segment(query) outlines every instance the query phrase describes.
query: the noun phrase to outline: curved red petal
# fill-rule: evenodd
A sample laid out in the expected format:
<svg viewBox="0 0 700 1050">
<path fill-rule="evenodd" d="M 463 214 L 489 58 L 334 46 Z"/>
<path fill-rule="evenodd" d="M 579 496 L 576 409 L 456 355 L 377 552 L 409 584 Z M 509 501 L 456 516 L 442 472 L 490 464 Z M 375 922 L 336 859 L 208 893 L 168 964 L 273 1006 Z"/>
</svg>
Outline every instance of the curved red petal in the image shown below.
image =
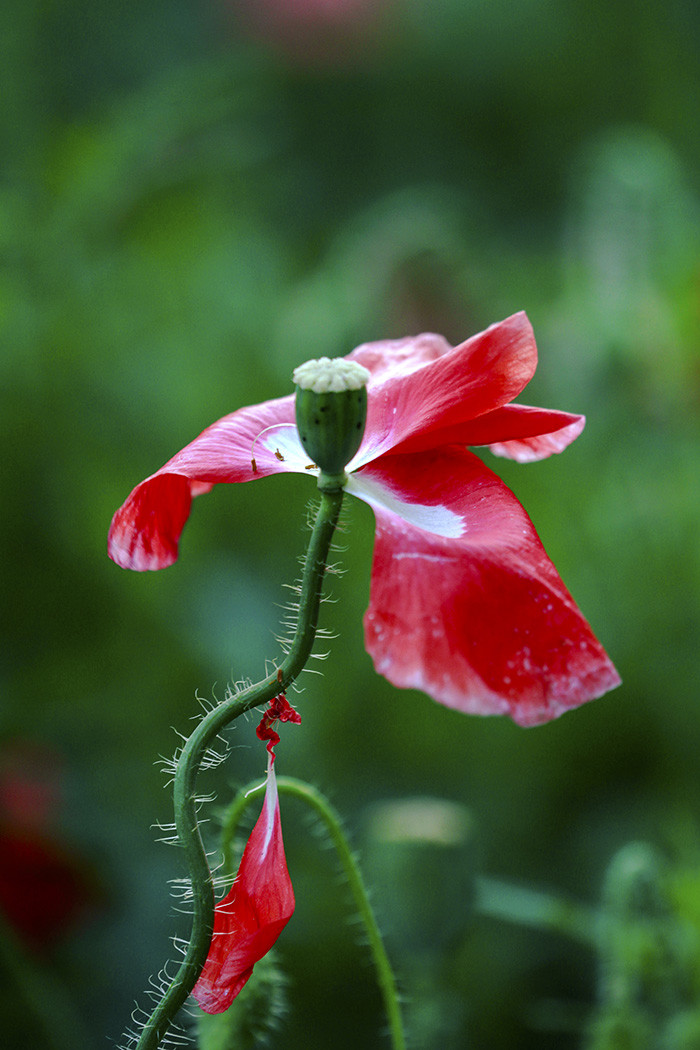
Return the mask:
<svg viewBox="0 0 700 1050">
<path fill-rule="evenodd" d="M 217 421 L 172 458 L 158 471 L 135 488 L 124 504 L 115 514 L 109 531 L 108 554 L 121 567 L 141 571 L 164 568 L 177 560 L 180 535 L 189 515 L 192 498 L 210 490 L 214 484 L 244 482 L 281 472 L 303 472 L 308 460 L 299 442 L 294 419 L 294 396 L 289 396 L 238 410 Z"/>
<path fill-rule="evenodd" d="M 348 469 L 354 470 L 413 438 L 418 438 L 422 447 L 433 447 L 440 442 L 436 435 L 441 430 L 461 424 L 507 404 L 522 391 L 534 373 L 537 361 L 537 350 L 531 326 L 525 314 L 521 312 L 488 328 L 453 349 L 441 336 L 426 334 L 410 339 L 366 344 L 355 349 L 348 357 L 366 366 L 372 375 L 368 385 L 368 413 L 364 439 L 360 451 Z"/>
<path fill-rule="evenodd" d="M 500 439 L 472 443 L 477 444 L 487 444 L 492 453 L 521 462 L 534 462 L 563 451 L 582 433 L 586 421 L 584 416 L 552 410 L 546 410 L 520 405 L 508 405 L 498 412 L 503 415 L 504 425 Z M 493 421 L 499 428 L 501 420 Z M 517 433 L 522 425 L 523 433 Z"/>
<path fill-rule="evenodd" d="M 214 931 L 206 964 L 192 992 L 204 1012 L 215 1013 L 226 1010 L 251 975 L 254 966 L 272 947 L 294 912 L 295 900 L 284 852 L 274 767 L 269 762 L 267 787 L 262 812 L 252 831 L 244 852 L 236 879 L 229 893 L 216 905 Z"/>
<path fill-rule="evenodd" d="M 377 670 L 397 686 L 419 688 L 443 704 L 472 714 L 507 714 L 524 727 L 544 722 L 619 685 L 619 675 L 551 563 L 525 511 L 507 487 L 471 453 L 453 447 L 411 456 L 389 456 L 357 473 L 350 489 L 374 508 L 377 524 L 369 607 L 365 616 L 365 643 Z"/>
<path fill-rule="evenodd" d="M 510 404 L 469 421 L 435 431 L 426 436 L 418 434 L 392 450 L 392 454 L 403 453 L 412 453 L 451 444 L 489 447 L 494 454 L 504 456 L 520 462 L 531 462 L 545 458 L 552 454 L 561 452 L 579 436 L 585 425 L 585 417 L 560 411 L 537 408 L 518 404 Z"/>
</svg>

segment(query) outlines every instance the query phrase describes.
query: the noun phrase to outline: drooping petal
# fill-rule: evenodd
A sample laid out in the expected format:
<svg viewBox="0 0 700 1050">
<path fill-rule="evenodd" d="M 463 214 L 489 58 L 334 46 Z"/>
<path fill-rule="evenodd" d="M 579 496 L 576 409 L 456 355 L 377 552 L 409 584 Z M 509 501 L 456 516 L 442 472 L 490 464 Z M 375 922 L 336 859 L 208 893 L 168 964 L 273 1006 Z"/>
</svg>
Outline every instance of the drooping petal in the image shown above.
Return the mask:
<svg viewBox="0 0 700 1050">
<path fill-rule="evenodd" d="M 244 482 L 281 472 L 303 472 L 309 461 L 301 446 L 294 421 L 294 397 L 290 396 L 235 411 L 210 426 L 154 474 L 137 486 L 113 518 L 108 539 L 108 555 L 121 567 L 141 571 L 166 567 L 177 560 L 180 535 L 189 515 L 192 498 L 210 490 L 214 484 Z"/>
<path fill-rule="evenodd" d="M 443 428 L 428 435 L 417 434 L 393 450 L 392 454 L 408 454 L 452 444 L 467 446 L 487 446 L 494 454 L 511 458 L 519 462 L 532 462 L 562 451 L 581 433 L 585 425 L 585 417 L 560 411 L 537 408 L 518 404 L 510 404 L 463 423 Z"/>
<path fill-rule="evenodd" d="M 216 905 L 214 931 L 206 963 L 192 993 L 202 1009 L 208 1013 L 218 1013 L 227 1009 L 251 976 L 254 965 L 271 949 L 294 912 L 295 902 L 293 890 L 286 863 L 281 828 L 278 797 L 274 767 L 270 758 L 268 765 L 268 780 L 262 812 L 255 825 L 245 848 L 236 879 L 229 893 Z"/>
<path fill-rule="evenodd" d="M 521 392 L 534 373 L 537 361 L 537 350 L 531 326 L 525 313 L 518 313 L 474 336 L 452 350 L 442 336 L 426 334 L 410 339 L 364 344 L 348 356 L 368 368 L 371 374 L 368 390 L 368 414 L 364 440 L 360 450 L 347 469 L 354 470 L 417 436 L 422 447 L 435 447 L 439 431 L 461 424 L 506 405 Z"/>
<path fill-rule="evenodd" d="M 440 702 L 470 714 L 507 714 L 523 726 L 545 722 L 619 684 L 618 674 L 551 563 L 525 511 L 507 487 L 470 452 L 452 447 L 410 456 L 386 456 L 355 474 L 348 489 L 374 507 L 377 524 L 369 606 L 365 618 L 365 641 L 376 668 L 396 686 L 421 689 Z"/>
<path fill-rule="evenodd" d="M 519 415 L 518 422 L 529 423 L 527 431 L 518 436 L 505 436 L 498 440 L 485 441 L 493 454 L 513 459 L 521 463 L 537 461 L 564 450 L 580 435 L 584 428 L 586 420 L 584 416 L 511 404 L 499 411 L 508 416 L 506 421 L 509 425 Z M 543 427 L 541 432 L 535 432 L 539 425 Z M 504 433 L 508 434 L 508 428 L 504 428 Z"/>
</svg>

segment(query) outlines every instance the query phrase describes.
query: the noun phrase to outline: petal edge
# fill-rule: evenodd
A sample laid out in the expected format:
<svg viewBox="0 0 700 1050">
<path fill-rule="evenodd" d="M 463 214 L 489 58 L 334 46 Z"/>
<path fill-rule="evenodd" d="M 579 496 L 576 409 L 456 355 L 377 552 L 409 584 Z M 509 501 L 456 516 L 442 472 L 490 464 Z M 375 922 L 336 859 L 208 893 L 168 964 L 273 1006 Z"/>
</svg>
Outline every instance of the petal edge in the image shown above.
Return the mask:
<svg viewBox="0 0 700 1050">
<path fill-rule="evenodd" d="M 306 473 L 307 458 L 300 444 L 294 420 L 294 397 L 286 397 L 240 409 L 215 422 L 167 462 L 162 468 L 139 484 L 115 514 L 109 531 L 108 554 L 120 567 L 140 571 L 157 570 L 171 565 L 177 560 L 179 539 L 190 512 L 193 497 L 208 492 L 216 483 L 239 483 L 258 479 L 274 473 L 289 472 Z"/>
<path fill-rule="evenodd" d="M 411 456 L 387 457 L 358 473 L 369 477 L 375 489 L 371 501 L 377 522 L 369 605 L 364 619 L 366 647 L 378 671 L 400 688 L 419 688 L 439 702 L 470 714 L 508 714 L 521 726 L 544 723 L 620 684 L 617 672 L 550 561 L 524 509 L 504 484 L 474 454 L 454 448 Z M 459 539 L 419 527 L 396 511 L 402 503 L 441 506 L 460 516 L 464 528 Z M 383 488 L 390 497 L 383 506 L 377 495 Z M 360 475 L 355 492 L 362 497 Z"/>
</svg>

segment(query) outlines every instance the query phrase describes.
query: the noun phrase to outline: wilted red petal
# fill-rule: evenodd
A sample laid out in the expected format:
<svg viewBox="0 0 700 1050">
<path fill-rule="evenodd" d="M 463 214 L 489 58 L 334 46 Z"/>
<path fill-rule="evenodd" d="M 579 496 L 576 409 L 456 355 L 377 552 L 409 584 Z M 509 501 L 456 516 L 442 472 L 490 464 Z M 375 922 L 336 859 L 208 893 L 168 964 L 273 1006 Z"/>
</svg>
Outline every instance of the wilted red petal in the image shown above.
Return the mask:
<svg viewBox="0 0 700 1050">
<path fill-rule="evenodd" d="M 549 560 L 525 511 L 507 487 L 471 453 L 453 447 L 411 456 L 388 456 L 354 475 L 350 489 L 374 508 L 377 524 L 369 609 L 365 617 L 366 646 L 378 670 L 396 686 L 419 688 L 440 702 L 470 714 L 508 714 L 522 726 L 545 722 L 619 684 L 618 674 Z"/>
<path fill-rule="evenodd" d="M 268 708 L 264 713 L 255 733 L 261 741 L 267 741 L 267 750 L 274 762 L 274 749 L 281 739 L 274 727 L 277 721 L 290 722 L 297 724 L 301 724 L 301 716 L 288 702 L 284 693 L 280 693 L 271 700 Z"/>
<path fill-rule="evenodd" d="M 227 1009 L 250 977 L 254 966 L 272 947 L 292 915 L 295 907 L 294 893 L 287 869 L 282 837 L 275 772 L 270 759 L 266 793 L 262 811 L 245 848 L 236 879 L 230 891 L 216 906 L 214 932 L 206 963 L 192 993 L 202 1009 L 208 1013 L 218 1013 Z"/>
<path fill-rule="evenodd" d="M 171 459 L 157 472 L 137 486 L 113 518 L 108 539 L 108 555 L 121 567 L 140 571 L 164 568 L 177 560 L 180 535 L 189 515 L 192 497 L 209 491 L 215 483 L 249 481 L 274 473 L 293 471 L 303 472 L 308 459 L 301 446 L 294 423 L 294 396 L 289 396 L 238 410 L 217 421 Z"/>
<path fill-rule="evenodd" d="M 411 339 L 365 344 L 348 355 L 369 369 L 371 377 L 368 387 L 368 415 L 363 443 L 349 470 L 364 465 L 412 438 L 419 438 L 421 447 L 434 447 L 440 442 L 440 431 L 463 423 L 505 405 L 518 395 L 533 376 L 537 361 L 537 350 L 531 326 L 525 313 L 518 313 L 472 337 L 453 349 L 441 336 L 426 334 Z"/>
</svg>

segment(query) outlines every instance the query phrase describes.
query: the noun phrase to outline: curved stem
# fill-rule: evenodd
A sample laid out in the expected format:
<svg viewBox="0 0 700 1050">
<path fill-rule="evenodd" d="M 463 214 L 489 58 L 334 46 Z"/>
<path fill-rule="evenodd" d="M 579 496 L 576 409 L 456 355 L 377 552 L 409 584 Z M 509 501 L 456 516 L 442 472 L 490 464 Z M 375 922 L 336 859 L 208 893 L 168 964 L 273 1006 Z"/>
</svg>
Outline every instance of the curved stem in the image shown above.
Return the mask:
<svg viewBox="0 0 700 1050">
<path fill-rule="evenodd" d="M 281 776 L 277 778 L 278 791 L 300 799 L 312 807 L 324 821 L 343 868 L 367 935 L 388 1022 L 392 1046 L 396 1050 L 405 1050 L 406 1045 L 396 982 L 371 905 L 358 863 L 351 850 L 343 829 L 340 817 L 325 797 L 311 785 L 295 778 Z M 236 798 L 227 811 L 222 832 L 222 846 L 224 854 L 224 871 L 233 876 L 232 843 L 240 817 L 247 804 L 265 791 L 265 783 L 254 782 L 241 789 Z"/>
<path fill-rule="evenodd" d="M 135 1050 L 156 1050 L 171 1023 L 193 988 L 204 966 L 210 946 L 214 922 L 214 897 L 212 877 L 198 826 L 195 782 L 206 749 L 223 729 L 247 710 L 267 703 L 291 684 L 300 673 L 309 657 L 316 634 L 322 587 L 330 546 L 342 504 L 343 489 L 323 489 L 305 561 L 301 584 L 298 622 L 289 652 L 278 670 L 215 708 L 205 716 L 185 743 L 179 756 L 174 782 L 174 809 L 177 834 L 183 847 L 192 883 L 193 905 L 192 933 L 183 962 L 145 1026 Z"/>
</svg>

